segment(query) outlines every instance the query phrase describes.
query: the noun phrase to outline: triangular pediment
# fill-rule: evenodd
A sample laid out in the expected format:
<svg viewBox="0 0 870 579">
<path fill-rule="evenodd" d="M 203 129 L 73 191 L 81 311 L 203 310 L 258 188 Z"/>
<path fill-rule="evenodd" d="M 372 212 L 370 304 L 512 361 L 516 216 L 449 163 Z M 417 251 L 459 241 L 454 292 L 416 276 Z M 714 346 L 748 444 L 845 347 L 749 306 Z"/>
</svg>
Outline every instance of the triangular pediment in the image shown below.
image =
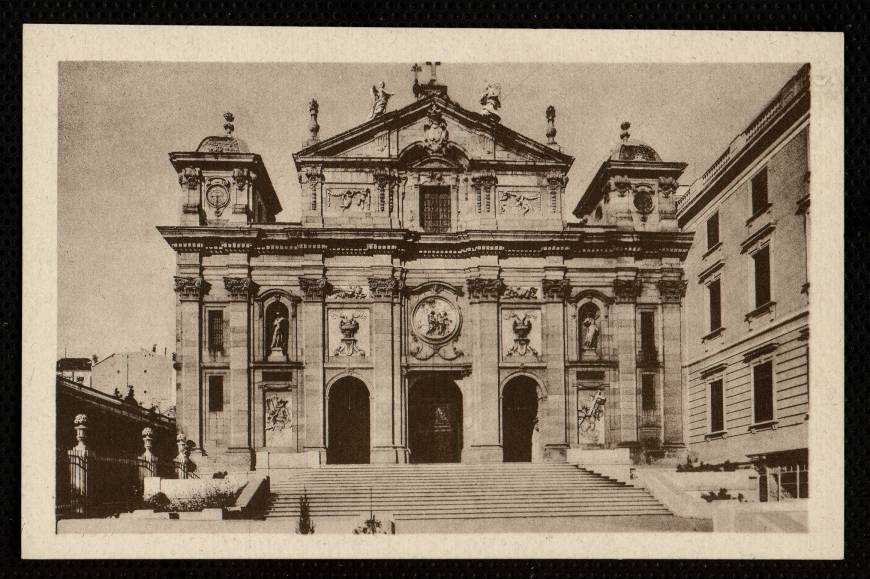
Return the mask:
<svg viewBox="0 0 870 579">
<path fill-rule="evenodd" d="M 459 164 L 500 161 L 524 164 L 569 167 L 573 161 L 572 157 L 536 141 L 440 96 L 431 95 L 395 111 L 389 112 L 334 136 L 306 147 L 294 155 L 297 165 L 310 161 L 327 164 L 331 158 L 339 162 L 355 159 L 397 161 L 408 166 L 420 166 L 445 168 Z"/>
</svg>

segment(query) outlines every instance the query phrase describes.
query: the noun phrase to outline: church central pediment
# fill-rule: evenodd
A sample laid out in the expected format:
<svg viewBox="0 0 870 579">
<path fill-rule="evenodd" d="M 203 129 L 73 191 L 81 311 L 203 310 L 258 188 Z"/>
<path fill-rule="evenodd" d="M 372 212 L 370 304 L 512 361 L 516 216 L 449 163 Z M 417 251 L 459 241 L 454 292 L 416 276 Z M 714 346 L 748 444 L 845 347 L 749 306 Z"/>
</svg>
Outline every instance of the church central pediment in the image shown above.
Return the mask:
<svg viewBox="0 0 870 579">
<path fill-rule="evenodd" d="M 566 170 L 572 162 L 573 158 L 514 131 L 477 113 L 465 109 L 453 101 L 437 96 L 429 96 L 396 111 L 384 114 L 335 136 L 309 146 L 294 155 L 297 166 L 306 161 L 315 161 L 328 164 L 333 159 L 338 165 L 345 161 L 357 160 L 382 161 L 414 168 L 467 168 L 469 163 L 499 161 L 563 166 Z"/>
</svg>

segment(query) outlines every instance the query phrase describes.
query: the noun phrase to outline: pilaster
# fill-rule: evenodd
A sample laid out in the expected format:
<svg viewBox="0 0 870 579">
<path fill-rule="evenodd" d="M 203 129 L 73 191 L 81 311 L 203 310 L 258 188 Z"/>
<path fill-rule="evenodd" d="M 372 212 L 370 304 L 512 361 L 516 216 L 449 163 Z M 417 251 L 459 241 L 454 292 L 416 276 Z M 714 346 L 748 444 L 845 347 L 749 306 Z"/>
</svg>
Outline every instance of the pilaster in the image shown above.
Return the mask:
<svg viewBox="0 0 870 579">
<path fill-rule="evenodd" d="M 174 287 L 178 297 L 177 303 L 179 340 L 176 361 L 180 365 L 179 378 L 181 386 L 176 403 L 176 417 L 178 430 L 185 434 L 199 445 L 203 443 L 202 400 L 200 378 L 200 329 L 201 301 L 207 285 L 201 276 L 175 276 Z"/>
<path fill-rule="evenodd" d="M 303 350 L 306 362 L 303 375 L 302 395 L 305 412 L 305 420 L 302 446 L 307 451 L 317 451 L 324 455 L 326 450 L 324 426 L 324 381 L 323 364 L 325 360 L 324 353 L 324 345 L 327 339 L 324 300 L 327 289 L 326 279 L 322 277 L 299 277 L 300 289 L 304 296 L 302 304 L 302 318 Z"/>
<path fill-rule="evenodd" d="M 565 379 L 565 301 L 570 295 L 571 289 L 569 279 L 542 279 L 542 287 L 544 300 L 543 315 L 546 325 L 542 330 L 544 345 L 543 351 L 547 366 L 545 371 L 548 394 L 547 402 L 539 402 L 540 423 L 544 426 L 542 433 L 546 460 L 564 461 L 565 451 L 569 444 L 569 425 L 567 408 L 568 394 Z"/>
<path fill-rule="evenodd" d="M 633 275 L 615 279 L 613 283 L 615 302 L 612 307 L 612 315 L 617 352 L 618 370 L 618 386 L 619 390 L 613 398 L 617 401 L 617 408 L 610 408 L 615 414 L 610 428 L 618 433 L 614 440 L 621 446 L 633 446 L 638 444 L 638 419 L 636 363 L 636 339 L 635 316 L 636 302 L 641 290 L 641 281 Z"/>
<path fill-rule="evenodd" d="M 662 304 L 663 366 L 663 394 L 664 444 L 665 448 L 675 449 L 685 447 L 683 407 L 683 393 L 681 359 L 681 341 L 682 337 L 681 324 L 681 303 L 686 287 L 686 281 L 682 280 L 682 270 L 677 269 L 662 273 L 669 276 L 657 282 Z"/>
<path fill-rule="evenodd" d="M 224 277 L 223 280 L 230 303 L 228 308 L 229 320 L 229 357 L 230 363 L 228 391 L 225 395 L 229 401 L 229 430 L 228 453 L 252 455 L 252 397 L 249 367 L 250 299 L 253 288 L 253 281 L 248 277 Z"/>
</svg>

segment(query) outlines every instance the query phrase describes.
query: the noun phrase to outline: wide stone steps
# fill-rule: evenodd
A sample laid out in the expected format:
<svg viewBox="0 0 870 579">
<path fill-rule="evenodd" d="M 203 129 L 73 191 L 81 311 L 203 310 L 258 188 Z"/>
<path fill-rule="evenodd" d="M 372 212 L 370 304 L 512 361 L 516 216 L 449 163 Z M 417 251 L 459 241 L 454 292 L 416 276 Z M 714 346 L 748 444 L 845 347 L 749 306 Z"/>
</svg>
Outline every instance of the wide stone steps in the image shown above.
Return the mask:
<svg viewBox="0 0 870 579">
<path fill-rule="evenodd" d="M 300 496 L 307 492 L 312 517 L 367 517 L 371 509 L 380 517 L 394 520 L 506 518 L 668 515 L 672 514 L 645 490 L 624 484 L 572 465 L 507 463 L 482 465 L 447 464 L 437 465 L 340 465 L 309 469 L 292 469 L 279 475 L 273 474 L 271 503 L 267 511 L 267 518 L 298 517 Z"/>
</svg>

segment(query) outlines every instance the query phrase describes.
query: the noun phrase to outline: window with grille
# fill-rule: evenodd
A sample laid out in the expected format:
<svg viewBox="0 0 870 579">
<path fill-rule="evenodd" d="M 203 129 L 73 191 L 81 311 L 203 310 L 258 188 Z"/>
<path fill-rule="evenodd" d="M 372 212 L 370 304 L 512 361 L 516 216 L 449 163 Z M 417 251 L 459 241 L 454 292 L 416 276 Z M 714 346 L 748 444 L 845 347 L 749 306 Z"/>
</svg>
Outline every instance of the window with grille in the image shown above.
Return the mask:
<svg viewBox="0 0 870 579">
<path fill-rule="evenodd" d="M 719 215 L 716 211 L 707 221 L 706 227 L 707 233 L 707 250 L 711 249 L 720 242 L 719 225 Z"/>
<path fill-rule="evenodd" d="M 709 386 L 710 390 L 710 432 L 720 432 L 725 429 L 724 422 L 724 403 L 723 380 L 719 379 L 711 382 Z"/>
<path fill-rule="evenodd" d="M 209 412 L 222 412 L 224 404 L 224 391 L 223 376 L 217 375 L 209 376 L 208 383 L 208 406 Z"/>
<path fill-rule="evenodd" d="M 758 214 L 766 210 L 769 204 L 768 197 L 768 177 L 767 168 L 765 167 L 751 179 L 752 216 Z"/>
<path fill-rule="evenodd" d="M 420 206 L 421 226 L 424 231 L 428 233 L 445 233 L 450 231 L 451 217 L 451 211 L 450 190 L 449 186 L 440 186 L 436 187 L 420 187 Z"/>
<path fill-rule="evenodd" d="M 763 306 L 771 301 L 770 275 L 770 253 L 769 246 L 761 249 L 753 254 L 754 271 L 755 308 Z"/>
<path fill-rule="evenodd" d="M 774 416 L 773 383 L 772 362 L 767 361 L 753 367 L 753 423 L 760 423 L 773 420 Z"/>
<path fill-rule="evenodd" d="M 208 315 L 208 347 L 211 352 L 219 352 L 223 350 L 224 341 L 223 330 L 223 311 L 219 310 L 209 310 Z"/>
<path fill-rule="evenodd" d="M 721 328 L 721 283 L 719 278 L 708 285 L 709 319 L 709 331 L 712 332 Z"/>
</svg>

